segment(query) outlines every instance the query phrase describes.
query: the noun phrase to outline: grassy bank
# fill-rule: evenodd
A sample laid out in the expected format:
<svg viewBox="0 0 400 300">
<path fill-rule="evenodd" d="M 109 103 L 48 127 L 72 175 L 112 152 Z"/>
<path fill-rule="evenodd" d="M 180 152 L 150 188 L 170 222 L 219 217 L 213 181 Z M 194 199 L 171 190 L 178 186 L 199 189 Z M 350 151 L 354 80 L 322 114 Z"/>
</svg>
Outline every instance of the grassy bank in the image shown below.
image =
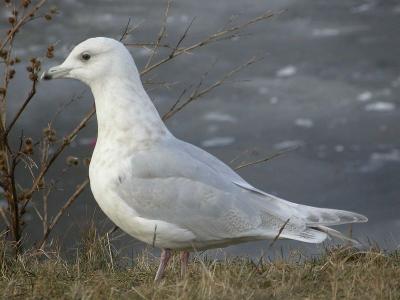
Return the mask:
<svg viewBox="0 0 400 300">
<path fill-rule="evenodd" d="M 245 258 L 228 259 L 221 261 L 194 258 L 190 264 L 188 278 L 180 279 L 178 257 L 174 257 L 162 285 L 154 286 L 153 279 L 157 266 L 157 260 L 146 251 L 132 263 L 131 259 L 119 257 L 112 250 L 106 237 L 100 237 L 93 232 L 77 249 L 75 255 L 66 259 L 61 257 L 57 251 L 39 252 L 28 251 L 15 260 L 8 253 L 3 243 L 1 264 L 0 295 L 5 299 L 162 299 L 319 299 L 400 299 L 400 252 L 385 253 L 376 250 L 360 251 L 339 248 L 327 250 L 325 254 L 317 259 L 301 259 L 297 254 L 284 261 L 255 261 Z"/>
</svg>

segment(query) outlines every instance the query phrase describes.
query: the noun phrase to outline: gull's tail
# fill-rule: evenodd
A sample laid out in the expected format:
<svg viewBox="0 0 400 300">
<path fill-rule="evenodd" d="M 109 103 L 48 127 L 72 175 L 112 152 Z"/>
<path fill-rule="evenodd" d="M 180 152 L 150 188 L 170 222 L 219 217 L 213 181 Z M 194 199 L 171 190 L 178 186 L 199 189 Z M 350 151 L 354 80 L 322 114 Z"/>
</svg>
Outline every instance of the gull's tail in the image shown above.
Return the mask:
<svg viewBox="0 0 400 300">
<path fill-rule="evenodd" d="M 262 211 L 265 211 L 265 216 L 263 212 L 260 217 L 264 220 L 261 226 L 264 230 L 265 236 L 269 236 L 271 232 L 266 233 L 265 228 L 271 228 L 271 224 L 275 227 L 274 232 L 277 238 L 286 238 L 311 243 L 320 243 L 329 237 L 335 237 L 359 245 L 358 241 L 347 237 L 338 231 L 330 228 L 328 226 L 356 223 L 363 223 L 368 221 L 368 218 L 360 214 L 348 211 L 325 208 L 321 208 L 293 203 L 262 191 L 253 187 L 245 182 L 239 181 L 234 181 L 234 183 L 242 188 L 259 195 L 253 198 L 257 203 Z M 279 232 L 276 232 L 276 225 L 280 226 Z M 279 218 L 279 223 L 275 218 Z"/>
<path fill-rule="evenodd" d="M 303 220 L 306 226 L 305 230 L 297 233 L 292 231 L 288 232 L 283 231 L 282 237 L 312 243 L 322 243 L 327 237 L 332 237 L 353 243 L 356 246 L 360 246 L 359 242 L 346 236 L 340 232 L 327 226 L 332 226 L 346 224 L 367 222 L 368 218 L 360 214 L 342 210 L 331 209 L 314 207 L 297 204 L 291 208 L 296 208 L 299 217 Z"/>
</svg>

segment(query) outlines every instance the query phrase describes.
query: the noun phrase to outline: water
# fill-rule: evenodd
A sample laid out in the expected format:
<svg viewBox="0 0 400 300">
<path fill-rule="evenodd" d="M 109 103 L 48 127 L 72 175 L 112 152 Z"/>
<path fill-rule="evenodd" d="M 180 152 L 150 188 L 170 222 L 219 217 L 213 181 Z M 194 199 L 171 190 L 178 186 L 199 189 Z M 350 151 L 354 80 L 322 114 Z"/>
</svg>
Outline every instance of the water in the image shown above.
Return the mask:
<svg viewBox="0 0 400 300">
<path fill-rule="evenodd" d="M 173 2 L 168 23 L 168 42 L 175 43 L 190 21 L 196 17 L 186 44 L 202 38 L 224 26 L 233 14 L 237 22 L 251 18 L 265 10 L 287 10 L 278 16 L 255 26 L 248 35 L 208 47 L 192 54 L 187 54 L 147 76 L 146 80 L 174 82 L 170 89 L 157 85 L 146 85 L 160 113 L 166 112 L 184 88 L 191 84 L 196 84 L 203 73 L 210 70 L 209 83 L 254 55 L 264 56 L 264 60 L 250 67 L 200 101 L 193 103 L 166 124 L 177 137 L 203 147 L 208 151 L 234 166 L 243 161 L 258 159 L 289 146 L 301 146 L 298 150 L 264 164 L 242 169 L 238 172 L 256 187 L 298 203 L 357 211 L 369 217 L 370 222 L 352 227 L 354 236 L 379 242 L 383 247 L 394 248 L 400 244 L 399 193 L 400 168 L 399 111 L 400 68 L 398 29 L 400 6 L 396 1 L 331 1 L 279 0 L 264 2 L 254 0 L 214 1 L 181 1 Z M 163 1 L 89 1 L 55 1 L 62 13 L 50 24 L 36 23 L 22 32 L 23 38 L 17 46 L 18 53 L 24 57 L 42 54 L 47 43 L 57 43 L 56 59 L 48 64 L 60 63 L 73 45 L 88 37 L 99 36 L 119 37 L 129 17 L 133 17 L 133 24 L 142 24 L 129 41 L 153 41 L 157 35 L 165 6 Z M 91 106 L 93 96 L 81 83 L 62 80 L 41 84 L 38 94 L 18 125 L 25 128 L 25 134 L 38 135 L 36 128 L 44 127 L 63 103 L 67 103 L 72 96 L 83 96 L 67 106 L 54 122 L 59 135 L 67 133 Z M 58 231 L 67 245 L 71 245 L 81 225 L 92 219 L 102 224 L 105 218 L 97 207 L 90 193 L 86 192 L 69 211 L 70 217 L 63 218 Z M 81 166 L 64 174 L 55 171 L 50 175 L 60 179 L 51 203 L 56 207 L 87 170 Z M 92 121 L 67 153 L 72 155 L 90 156 L 92 150 L 91 141 L 96 135 L 96 124 Z M 253 255 L 265 248 L 266 242 L 257 242 L 227 248 L 232 253 L 244 253 Z M 21 66 L 11 95 L 11 99 L 22 99 L 26 91 L 20 86 L 28 86 Z M 150 51 L 134 48 L 132 52 L 139 67 L 145 66 Z M 143 244 L 129 240 L 127 247 L 141 248 Z M 10 103 L 11 112 L 19 106 L 20 100 Z M 29 232 L 32 237 L 39 236 L 40 232 Z M 106 222 L 104 228 L 111 225 Z"/>
</svg>

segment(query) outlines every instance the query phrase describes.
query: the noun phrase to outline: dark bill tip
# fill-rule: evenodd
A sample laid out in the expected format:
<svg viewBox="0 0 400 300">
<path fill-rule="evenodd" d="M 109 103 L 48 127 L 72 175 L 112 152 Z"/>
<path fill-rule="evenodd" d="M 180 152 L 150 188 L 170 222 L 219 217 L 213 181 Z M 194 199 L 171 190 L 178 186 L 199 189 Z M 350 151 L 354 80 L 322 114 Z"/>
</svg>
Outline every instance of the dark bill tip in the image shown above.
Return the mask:
<svg viewBox="0 0 400 300">
<path fill-rule="evenodd" d="M 46 72 L 42 74 L 42 79 L 45 80 L 51 80 L 52 79 L 52 75 Z"/>
</svg>

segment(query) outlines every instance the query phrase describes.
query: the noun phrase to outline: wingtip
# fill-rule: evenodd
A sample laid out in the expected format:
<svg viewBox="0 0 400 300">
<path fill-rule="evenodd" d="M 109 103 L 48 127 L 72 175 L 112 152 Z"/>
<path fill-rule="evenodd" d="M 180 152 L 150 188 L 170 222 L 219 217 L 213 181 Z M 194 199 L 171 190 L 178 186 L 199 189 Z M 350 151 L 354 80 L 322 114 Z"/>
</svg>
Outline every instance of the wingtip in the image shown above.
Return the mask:
<svg viewBox="0 0 400 300">
<path fill-rule="evenodd" d="M 357 217 L 357 221 L 355 222 L 360 223 L 364 223 L 368 222 L 368 217 L 364 216 L 365 215 L 358 214 Z"/>
</svg>

